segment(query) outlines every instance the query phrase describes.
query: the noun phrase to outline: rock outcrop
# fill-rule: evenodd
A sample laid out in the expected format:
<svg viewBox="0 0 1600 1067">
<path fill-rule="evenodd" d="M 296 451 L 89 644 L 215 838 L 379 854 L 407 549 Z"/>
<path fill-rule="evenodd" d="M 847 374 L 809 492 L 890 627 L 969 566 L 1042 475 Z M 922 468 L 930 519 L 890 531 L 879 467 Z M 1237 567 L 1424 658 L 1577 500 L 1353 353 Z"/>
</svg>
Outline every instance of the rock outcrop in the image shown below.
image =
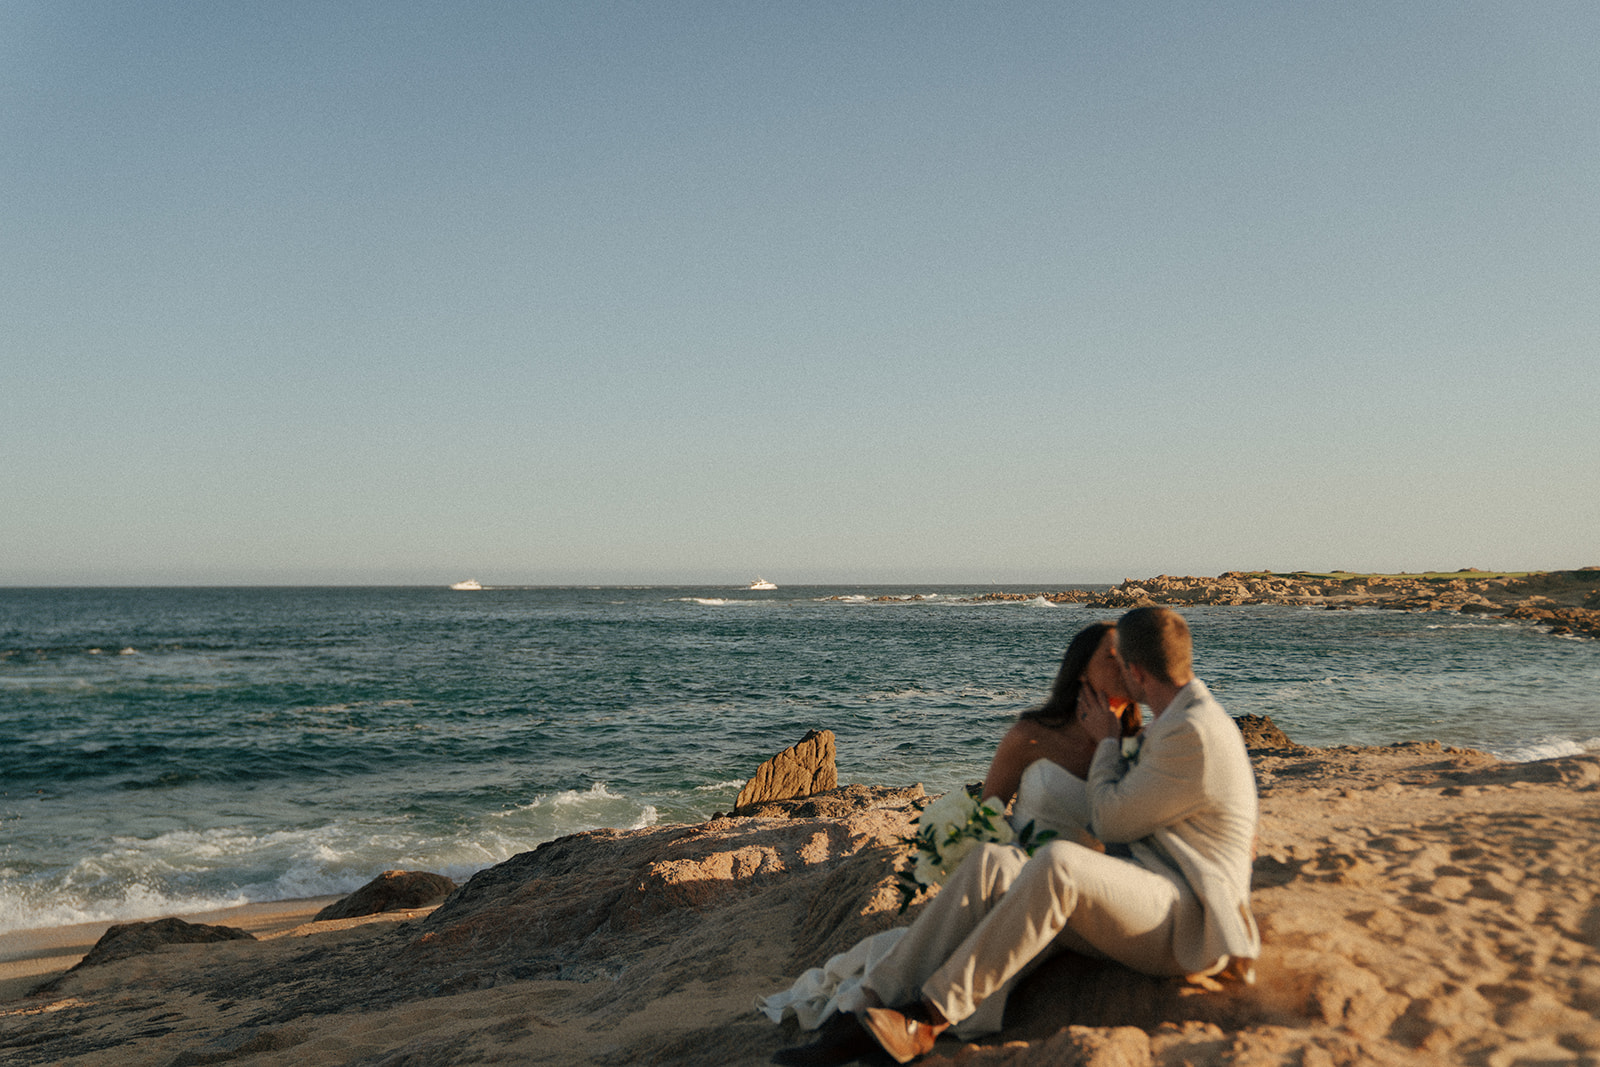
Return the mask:
<svg viewBox="0 0 1600 1067">
<path fill-rule="evenodd" d="M 759 938 L 769 915 L 797 916 L 792 967 L 804 968 L 897 921 L 898 894 L 892 871 L 917 815 L 921 791 L 850 786 L 833 816 L 784 820 L 735 818 L 633 831 L 597 830 L 555 840 L 477 874 L 421 923 L 421 934 L 395 959 L 395 972 L 444 983 L 443 989 L 470 988 L 514 978 L 598 978 L 610 975 L 618 962 L 669 939 L 680 946 L 672 957 L 653 960 L 654 977 L 637 972 L 645 986 L 660 985 L 710 966 L 722 953 L 737 952 L 740 938 Z M 707 930 L 700 928 L 713 911 L 721 918 Z M 471 973 L 452 973 L 470 958 Z M 810 800 L 824 804 L 832 793 Z"/>
<path fill-rule="evenodd" d="M 75 969 L 95 966 L 155 951 L 166 945 L 204 943 L 232 940 L 256 940 L 247 932 L 233 927 L 191 923 L 175 918 L 164 918 L 158 920 L 120 924 L 110 927 Z"/>
<path fill-rule="evenodd" d="M 1260 716 L 1248 714 L 1234 717 L 1235 721 L 1244 737 L 1247 747 L 1252 753 L 1263 750 L 1273 750 L 1298 748 L 1273 721 L 1270 716 Z"/>
<path fill-rule="evenodd" d="M 972 598 L 979 601 L 1045 600 L 1056 603 L 1081 603 L 1091 607 L 1118 610 L 1144 606 L 1291 604 L 1340 609 L 1367 607 L 1413 611 L 1449 611 L 1523 619 L 1548 627 L 1553 634 L 1600 638 L 1600 566 L 1575 570 L 1512 575 L 1466 569 L 1449 574 L 1418 575 L 1326 574 L 1229 571 L 1215 577 L 1171 576 L 1165 574 L 1145 579 L 1127 579 L 1102 593 L 1071 589 L 1053 593 L 984 593 Z"/>
<path fill-rule="evenodd" d="M 735 803 L 735 814 L 741 814 L 754 805 L 767 802 L 808 796 L 835 788 L 838 783 L 835 759 L 835 736 L 830 730 L 810 730 L 801 741 L 763 763 L 740 791 Z"/>
<path fill-rule="evenodd" d="M 318 912 L 313 921 L 353 918 L 392 911 L 426 907 L 440 902 L 456 889 L 456 883 L 448 877 L 430 872 L 388 870 L 352 893 Z"/>
<path fill-rule="evenodd" d="M 1051 603 L 1086 603 L 1096 595 L 1088 590 L 1076 589 L 1058 591 L 1026 593 L 992 592 L 975 595 L 972 600 L 982 602 L 1014 602 L 1040 600 Z"/>
<path fill-rule="evenodd" d="M 844 818 L 852 811 L 878 806 L 898 806 L 904 804 L 921 804 L 928 798 L 921 784 L 905 787 L 874 787 L 852 784 L 804 797 L 755 803 L 740 811 L 739 815 L 759 818 L 830 819 Z"/>
<path fill-rule="evenodd" d="M 209 943 L 234 940 L 255 941 L 253 934 L 233 927 L 191 923 L 171 917 L 156 920 L 119 924 L 109 927 L 85 956 L 64 974 L 34 989 L 35 995 L 53 992 L 66 977 L 78 971 L 154 952 L 168 945 Z"/>
</svg>

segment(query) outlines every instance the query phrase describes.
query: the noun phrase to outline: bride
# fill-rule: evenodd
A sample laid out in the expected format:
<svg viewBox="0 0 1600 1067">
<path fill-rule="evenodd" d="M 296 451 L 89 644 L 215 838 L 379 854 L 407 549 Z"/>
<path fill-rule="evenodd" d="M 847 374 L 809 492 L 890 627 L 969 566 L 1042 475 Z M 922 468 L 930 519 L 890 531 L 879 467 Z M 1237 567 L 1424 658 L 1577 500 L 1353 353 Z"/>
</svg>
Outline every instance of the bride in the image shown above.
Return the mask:
<svg viewBox="0 0 1600 1067">
<path fill-rule="evenodd" d="M 1051 829 L 1068 840 L 1084 838 L 1089 819 L 1086 780 L 1096 745 L 1077 717 L 1079 692 L 1085 683 L 1102 694 L 1121 720 L 1124 739 L 1138 734 L 1142 724 L 1139 706 L 1128 697 L 1116 659 L 1113 622 L 1096 622 L 1077 633 L 1065 651 L 1050 696 L 1043 704 L 1025 710 L 1000 741 L 983 782 L 981 795 L 1012 807 L 1012 823 L 1019 829 L 1031 820 L 1036 830 Z"/>
</svg>

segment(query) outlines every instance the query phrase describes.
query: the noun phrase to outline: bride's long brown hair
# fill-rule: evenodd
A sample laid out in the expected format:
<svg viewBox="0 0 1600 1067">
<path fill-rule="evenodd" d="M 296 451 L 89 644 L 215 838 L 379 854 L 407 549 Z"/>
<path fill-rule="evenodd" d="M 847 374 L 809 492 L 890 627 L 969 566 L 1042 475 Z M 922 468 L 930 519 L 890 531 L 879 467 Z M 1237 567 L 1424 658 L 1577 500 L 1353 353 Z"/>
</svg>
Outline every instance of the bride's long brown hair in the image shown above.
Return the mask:
<svg viewBox="0 0 1600 1067">
<path fill-rule="evenodd" d="M 1052 728 L 1060 728 L 1075 720 L 1078 697 L 1084 673 L 1104 637 L 1115 629 L 1114 622 L 1100 621 L 1091 624 L 1075 635 L 1065 651 L 1049 698 L 1042 704 L 1024 711 L 1019 715 L 1019 719 L 1033 721 Z"/>
</svg>

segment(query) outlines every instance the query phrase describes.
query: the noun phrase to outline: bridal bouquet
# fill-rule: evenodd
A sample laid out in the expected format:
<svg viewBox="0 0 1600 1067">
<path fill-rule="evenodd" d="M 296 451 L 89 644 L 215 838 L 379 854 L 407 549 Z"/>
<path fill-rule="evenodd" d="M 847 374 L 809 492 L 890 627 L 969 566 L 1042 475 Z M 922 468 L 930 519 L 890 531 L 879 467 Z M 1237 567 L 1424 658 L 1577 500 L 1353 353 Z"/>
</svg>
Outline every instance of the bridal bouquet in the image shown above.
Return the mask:
<svg viewBox="0 0 1600 1067">
<path fill-rule="evenodd" d="M 915 859 L 911 871 L 897 871 L 902 898 L 901 911 L 925 888 L 941 885 L 969 853 L 983 843 L 1009 844 L 1015 842 L 1030 851 L 1055 835 L 1048 831 L 1037 835 L 1031 834 L 1032 824 L 1024 828 L 1024 835 L 1020 838 L 1005 819 L 1004 807 L 996 797 L 980 803 L 963 788 L 947 792 L 922 811 L 915 834 L 906 840 Z"/>
</svg>

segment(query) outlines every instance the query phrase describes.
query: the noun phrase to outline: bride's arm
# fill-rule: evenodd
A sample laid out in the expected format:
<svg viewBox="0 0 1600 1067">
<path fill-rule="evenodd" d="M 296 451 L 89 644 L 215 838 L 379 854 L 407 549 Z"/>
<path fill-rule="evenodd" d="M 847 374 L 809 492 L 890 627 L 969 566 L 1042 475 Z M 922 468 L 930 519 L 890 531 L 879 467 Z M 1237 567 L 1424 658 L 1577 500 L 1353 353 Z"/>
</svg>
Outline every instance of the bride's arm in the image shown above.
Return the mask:
<svg viewBox="0 0 1600 1067">
<path fill-rule="evenodd" d="M 1013 724 L 1000 741 L 984 779 L 982 798 L 999 797 L 1008 807 L 1014 799 L 1023 773 L 1030 764 L 1042 756 L 1034 727 L 1022 721 Z"/>
</svg>

